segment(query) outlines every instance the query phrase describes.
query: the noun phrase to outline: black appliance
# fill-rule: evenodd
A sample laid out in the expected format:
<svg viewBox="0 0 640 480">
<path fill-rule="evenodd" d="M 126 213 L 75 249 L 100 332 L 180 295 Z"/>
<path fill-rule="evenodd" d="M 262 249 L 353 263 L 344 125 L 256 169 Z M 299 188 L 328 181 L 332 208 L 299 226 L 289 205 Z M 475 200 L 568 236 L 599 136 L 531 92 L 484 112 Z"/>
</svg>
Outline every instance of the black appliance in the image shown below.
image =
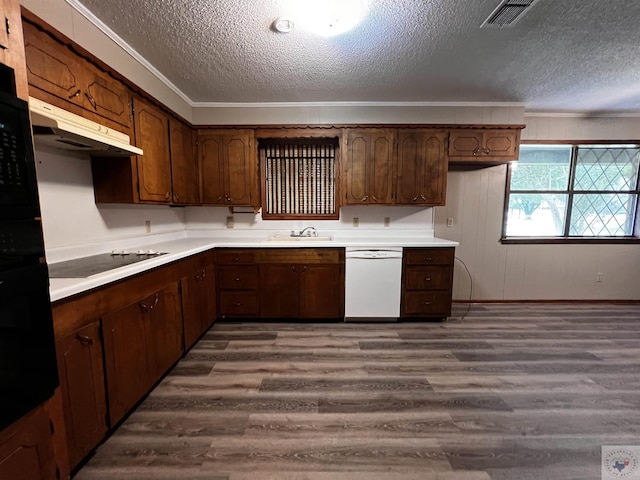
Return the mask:
<svg viewBox="0 0 640 480">
<path fill-rule="evenodd" d="M 0 90 L 0 431 L 51 396 L 59 383 L 57 369 L 53 328 L 49 291 L 49 280 L 44 250 L 28 104 L 9 92 Z"/>
</svg>

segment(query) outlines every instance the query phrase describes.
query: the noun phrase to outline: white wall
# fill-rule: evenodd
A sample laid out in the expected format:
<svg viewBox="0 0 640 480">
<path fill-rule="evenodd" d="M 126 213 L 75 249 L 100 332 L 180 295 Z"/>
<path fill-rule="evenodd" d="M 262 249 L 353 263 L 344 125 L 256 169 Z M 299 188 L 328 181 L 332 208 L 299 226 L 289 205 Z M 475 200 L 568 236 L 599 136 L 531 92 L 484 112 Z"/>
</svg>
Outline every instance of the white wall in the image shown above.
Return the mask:
<svg viewBox="0 0 640 480">
<path fill-rule="evenodd" d="M 638 281 L 640 270 L 640 245 L 504 245 L 500 244 L 506 181 L 506 165 L 472 171 L 449 172 L 446 206 L 435 208 L 435 232 L 436 236 L 461 242 L 456 254 L 469 268 L 473 282 L 473 298 L 477 300 L 604 299 L 640 300 L 640 287 Z M 591 119 L 567 116 L 535 116 L 526 116 L 527 126 L 522 137 L 528 140 L 591 140 L 616 139 L 625 140 L 640 139 L 640 118 L 599 118 Z M 454 299 L 469 299 L 470 286 L 467 274 L 461 265 L 456 261 L 454 281 Z M 603 283 L 596 283 L 596 272 L 603 272 Z M 447 218 L 454 218 L 454 227 L 447 227 Z"/>
<path fill-rule="evenodd" d="M 91 164 L 89 158 L 83 154 L 51 150 L 38 147 L 36 151 L 36 165 L 46 251 L 58 248 L 98 243 L 146 235 L 145 220 L 151 220 L 151 234 L 175 232 L 184 230 L 184 209 L 161 206 L 121 205 L 95 205 L 91 172 Z"/>
</svg>

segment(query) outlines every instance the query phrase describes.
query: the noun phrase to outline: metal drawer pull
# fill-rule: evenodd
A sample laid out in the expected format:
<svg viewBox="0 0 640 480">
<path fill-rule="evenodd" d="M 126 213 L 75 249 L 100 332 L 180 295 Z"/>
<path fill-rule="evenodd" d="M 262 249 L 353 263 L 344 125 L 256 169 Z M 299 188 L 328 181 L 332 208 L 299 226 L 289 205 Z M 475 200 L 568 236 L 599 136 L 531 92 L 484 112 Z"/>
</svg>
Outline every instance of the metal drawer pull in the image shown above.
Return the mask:
<svg viewBox="0 0 640 480">
<path fill-rule="evenodd" d="M 236 277 L 234 280 L 235 282 L 239 282 L 241 280 L 240 277 Z"/>
<path fill-rule="evenodd" d="M 85 335 L 77 335 L 76 338 L 77 340 L 86 345 L 91 345 L 95 342 L 91 338 Z"/>
<path fill-rule="evenodd" d="M 433 303 L 429 301 L 422 301 L 422 303 L 421 301 L 422 305 L 430 305 Z"/>
<path fill-rule="evenodd" d="M 482 149 L 484 153 L 488 155 L 489 153 L 490 155 L 490 149 L 486 147 L 482 147 L 484 148 Z"/>
<path fill-rule="evenodd" d="M 425 279 L 424 280 L 428 282 L 431 281 L 431 277 L 425 277 Z"/>
<path fill-rule="evenodd" d="M 240 302 L 235 302 L 234 301 L 233 306 L 238 307 L 242 306 L 242 303 Z"/>
<path fill-rule="evenodd" d="M 81 91 L 81 90 L 78 89 L 75 93 L 72 94 L 67 98 L 71 99 L 80 95 Z"/>
<path fill-rule="evenodd" d="M 425 260 L 426 261 L 428 262 L 432 261 L 432 257 L 426 257 Z"/>
<path fill-rule="evenodd" d="M 239 260 L 239 256 L 238 258 L 237 256 L 233 258 L 234 263 L 235 262 L 239 262 L 240 258 Z"/>
</svg>

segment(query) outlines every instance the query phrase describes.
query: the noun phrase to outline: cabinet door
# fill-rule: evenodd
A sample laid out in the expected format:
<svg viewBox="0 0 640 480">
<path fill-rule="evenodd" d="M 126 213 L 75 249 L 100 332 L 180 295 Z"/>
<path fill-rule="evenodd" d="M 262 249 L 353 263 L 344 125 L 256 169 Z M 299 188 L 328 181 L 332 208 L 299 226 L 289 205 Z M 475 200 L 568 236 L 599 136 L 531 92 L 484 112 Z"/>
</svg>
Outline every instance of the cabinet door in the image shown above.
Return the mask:
<svg viewBox="0 0 640 480">
<path fill-rule="evenodd" d="M 309 264 L 301 267 L 300 272 L 300 318 L 337 318 L 342 316 L 343 306 L 343 285 L 340 279 L 340 266 L 332 264 Z"/>
<path fill-rule="evenodd" d="M 126 86 L 103 72 L 93 67 L 87 67 L 89 73 L 84 91 L 82 95 L 85 109 L 112 120 L 130 129 L 132 107 L 131 104 L 131 96 Z"/>
<path fill-rule="evenodd" d="M 79 106 L 83 106 L 82 86 L 85 82 L 87 73 L 80 61 L 72 55 L 66 47 L 32 25 L 24 22 L 24 36 L 27 73 L 29 85 L 60 98 L 64 101 L 60 106 L 64 108 L 64 102 L 70 102 Z"/>
<path fill-rule="evenodd" d="M 444 132 L 417 129 L 413 130 L 400 131 L 398 135 L 397 184 L 396 203 L 404 205 L 444 205 L 445 198 L 447 165 L 445 148 L 448 135 Z"/>
<path fill-rule="evenodd" d="M 215 292 L 215 282 L 214 269 L 213 265 L 209 265 L 181 279 L 182 302 L 184 335 L 184 343 L 185 349 L 190 348 L 195 342 L 211 325 L 215 321 L 216 315 Z"/>
<path fill-rule="evenodd" d="M 219 205 L 223 205 L 227 204 L 226 196 L 226 182 L 224 176 L 224 135 L 207 134 L 198 136 L 198 157 L 200 164 L 200 197 L 203 204 Z"/>
<path fill-rule="evenodd" d="M 60 477 L 60 473 L 56 467 L 49 420 L 44 408 L 40 406 L 28 418 L 19 420 L 19 427 L 13 426 L 2 432 L 0 439 L 0 480 L 52 480 Z"/>
<path fill-rule="evenodd" d="M 449 144 L 448 155 L 451 162 L 461 162 L 472 163 L 477 162 L 498 163 L 518 159 L 520 138 L 520 129 L 455 129 L 451 131 Z"/>
<path fill-rule="evenodd" d="M 58 340 L 56 344 L 58 363 L 70 464 L 73 469 L 101 440 L 107 432 L 106 405 L 102 351 L 99 322 L 94 322 L 71 334 Z"/>
<path fill-rule="evenodd" d="M 391 204 L 393 200 L 393 157 L 394 135 L 392 130 L 382 129 L 367 129 L 365 130 L 348 130 L 347 135 L 344 159 L 344 176 L 345 200 L 346 204 Z"/>
<path fill-rule="evenodd" d="M 260 281 L 260 316 L 264 318 L 295 318 L 299 316 L 300 305 L 299 296 L 300 287 L 299 284 L 299 273 L 303 267 L 302 265 L 292 264 L 261 264 L 259 273 Z"/>
<path fill-rule="evenodd" d="M 253 150 L 253 130 L 237 130 L 224 133 L 220 132 L 205 131 L 198 134 L 198 156 L 200 164 L 200 189 L 202 203 L 217 205 L 239 205 L 252 206 L 259 201 L 257 182 L 258 183 L 256 154 Z"/>
<path fill-rule="evenodd" d="M 136 403 L 145 393 L 153 383 L 149 367 L 147 338 L 145 325 L 149 301 L 153 301 L 153 297 L 126 307 L 104 316 L 102 320 L 105 365 L 109 403 L 109 411 L 111 427 L 115 425 Z"/>
<path fill-rule="evenodd" d="M 149 354 L 150 371 L 152 376 L 151 384 L 157 380 L 179 359 L 182 353 L 183 338 L 182 319 L 180 311 L 180 301 L 178 291 L 178 284 L 174 283 L 161 291 L 144 300 L 143 304 L 148 308 L 147 322 L 147 343 Z"/>
<path fill-rule="evenodd" d="M 194 143 L 191 128 L 179 121 L 171 118 L 169 121 L 170 145 L 171 159 L 171 171 L 173 198 L 173 203 L 184 205 L 194 205 L 199 203 L 198 163 L 194 150 Z"/>
<path fill-rule="evenodd" d="M 171 203 L 171 170 L 168 125 L 168 117 L 158 108 L 143 100 L 136 98 L 134 102 L 134 112 L 136 145 L 144 150 L 143 156 L 137 156 L 137 167 L 139 196 L 140 202 L 159 203 Z"/>
<path fill-rule="evenodd" d="M 518 159 L 519 143 L 519 138 L 520 130 L 494 129 L 496 130 L 489 129 L 484 131 L 484 149 L 483 151 L 488 157 L 504 159 Z"/>
<path fill-rule="evenodd" d="M 465 129 L 461 130 L 452 130 L 450 135 L 449 146 L 449 157 L 473 157 L 482 155 L 483 137 L 483 133 L 481 130 L 469 129 Z"/>
<path fill-rule="evenodd" d="M 0 19 L 1 23 L 0 28 L 0 50 L 8 49 L 9 43 L 8 34 L 6 26 L 7 17 L 5 13 L 5 0 L 0 0 Z"/>
</svg>

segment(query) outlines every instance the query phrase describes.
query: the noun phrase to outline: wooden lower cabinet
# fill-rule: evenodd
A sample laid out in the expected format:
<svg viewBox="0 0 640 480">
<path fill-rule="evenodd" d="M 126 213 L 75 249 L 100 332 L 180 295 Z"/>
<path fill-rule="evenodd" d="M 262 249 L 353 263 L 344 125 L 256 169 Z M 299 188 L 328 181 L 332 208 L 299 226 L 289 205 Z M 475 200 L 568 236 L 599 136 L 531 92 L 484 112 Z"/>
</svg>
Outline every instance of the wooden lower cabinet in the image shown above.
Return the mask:
<svg viewBox="0 0 640 480">
<path fill-rule="evenodd" d="M 251 249 L 219 249 L 216 255 L 216 265 L 218 308 L 218 312 L 221 317 L 259 317 L 259 306 L 258 287 L 259 283 L 257 259 L 257 250 Z"/>
<path fill-rule="evenodd" d="M 214 322 L 217 314 L 216 304 L 215 275 L 214 265 L 212 264 L 199 269 L 187 276 L 181 278 L 181 295 L 183 315 L 184 341 L 184 345 L 185 349 L 189 349 L 196 341 Z"/>
<path fill-rule="evenodd" d="M 144 395 L 149 389 L 179 358 L 182 352 L 182 320 L 180 314 L 177 282 L 135 303 L 102 317 L 105 354 L 105 364 L 109 401 L 109 407 L 111 426 L 115 425 Z"/>
<path fill-rule="evenodd" d="M 338 318 L 344 316 L 344 251 L 340 249 L 265 249 L 260 252 L 259 276 L 260 280 L 260 318 Z"/>
<path fill-rule="evenodd" d="M 104 378 L 103 354 L 99 320 L 88 325 L 56 341 L 58 364 L 61 387 L 70 464 L 73 469 L 102 439 L 108 430 L 108 425 Z"/>
<path fill-rule="evenodd" d="M 401 306 L 401 317 L 445 318 L 451 315 L 454 252 L 454 248 L 405 248 L 403 254 L 402 295 Z"/>
</svg>

